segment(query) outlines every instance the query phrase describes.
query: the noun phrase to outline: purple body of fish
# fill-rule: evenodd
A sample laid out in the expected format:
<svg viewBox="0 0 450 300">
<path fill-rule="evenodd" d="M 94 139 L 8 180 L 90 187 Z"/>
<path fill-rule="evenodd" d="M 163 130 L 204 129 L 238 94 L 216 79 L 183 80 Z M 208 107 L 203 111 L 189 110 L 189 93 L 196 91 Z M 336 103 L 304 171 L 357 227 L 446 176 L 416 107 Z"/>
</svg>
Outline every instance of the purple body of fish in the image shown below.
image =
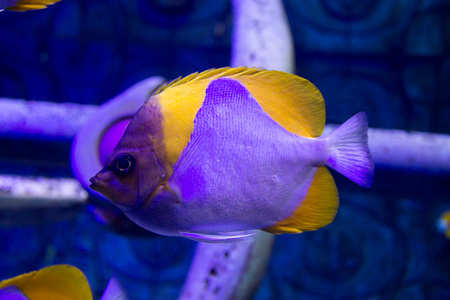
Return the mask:
<svg viewBox="0 0 450 300">
<path fill-rule="evenodd" d="M 240 239 L 253 234 L 254 230 L 276 228 L 273 232 L 300 232 L 309 228 L 288 229 L 290 225 L 277 223 L 290 217 L 310 192 L 322 195 L 317 182 L 325 182 L 324 189 L 330 189 L 329 194 L 323 193 L 332 207 L 337 206 L 334 183 L 326 174 L 326 179 L 315 178 L 316 172 L 326 164 L 362 186 L 368 187 L 372 184 L 373 165 L 367 145 L 367 120 L 364 113 L 357 114 L 328 136 L 313 138 L 300 136 L 287 130 L 270 116 L 240 80 L 229 77 L 218 77 L 210 80 L 206 87 L 203 100 L 193 119 L 193 129 L 187 144 L 173 166 L 173 173 L 166 179 L 164 174 L 160 175 L 161 184 L 146 193 L 139 192 L 150 200 L 137 199 L 134 206 L 124 206 L 118 196 L 118 204 L 129 218 L 142 227 L 162 235 L 181 236 L 204 241 L 216 241 Z M 110 163 L 92 180 L 94 189 L 114 196 L 121 195 L 120 175 L 117 182 L 107 183 L 103 176 L 117 165 L 135 167 L 140 170 L 144 166 L 139 166 L 139 154 L 121 153 L 121 142 L 111 156 Z M 135 127 L 139 125 L 144 115 L 138 112 L 125 133 L 136 134 Z M 156 156 L 152 164 L 161 170 L 167 170 L 156 149 L 149 154 Z M 127 161 L 117 161 L 122 157 L 128 156 Z M 335 212 L 331 211 L 329 215 L 333 218 Z"/>
</svg>

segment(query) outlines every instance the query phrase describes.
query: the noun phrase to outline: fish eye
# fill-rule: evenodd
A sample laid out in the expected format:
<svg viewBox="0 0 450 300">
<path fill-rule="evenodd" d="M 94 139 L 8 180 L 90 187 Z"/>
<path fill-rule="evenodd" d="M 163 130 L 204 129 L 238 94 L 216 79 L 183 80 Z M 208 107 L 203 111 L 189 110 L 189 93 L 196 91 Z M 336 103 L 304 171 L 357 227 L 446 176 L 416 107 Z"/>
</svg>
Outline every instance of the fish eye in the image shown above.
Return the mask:
<svg viewBox="0 0 450 300">
<path fill-rule="evenodd" d="M 122 154 L 115 159 L 112 164 L 112 170 L 116 175 L 125 176 L 131 173 L 133 170 L 136 164 L 136 162 L 133 156 L 129 154 Z"/>
</svg>

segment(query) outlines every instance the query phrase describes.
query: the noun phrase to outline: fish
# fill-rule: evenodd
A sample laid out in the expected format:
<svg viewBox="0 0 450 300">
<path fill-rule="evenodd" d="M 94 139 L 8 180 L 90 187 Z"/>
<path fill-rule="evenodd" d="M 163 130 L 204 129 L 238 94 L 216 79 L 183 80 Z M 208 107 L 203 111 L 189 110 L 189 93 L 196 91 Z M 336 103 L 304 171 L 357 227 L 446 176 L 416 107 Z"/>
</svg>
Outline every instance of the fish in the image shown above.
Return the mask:
<svg viewBox="0 0 450 300">
<path fill-rule="evenodd" d="M 21 300 L 24 299 L 30 300 L 51 299 L 59 299 L 64 300 L 75 299 L 92 300 L 92 294 L 87 280 L 84 274 L 77 268 L 73 266 L 61 264 L 62 265 L 55 265 L 43 268 L 39 270 L 17 276 L 0 282 L 0 300 L 13 299 Z"/>
<path fill-rule="evenodd" d="M 439 232 L 444 234 L 444 236 L 448 239 L 450 239 L 450 210 L 446 210 L 448 211 L 444 211 L 438 219 L 436 223 L 436 226 Z"/>
<path fill-rule="evenodd" d="M 33 10 L 44 9 L 48 6 L 60 1 L 61 0 L 0 0 L 0 11 L 5 10 L 22 12 L 30 10 Z"/>
<path fill-rule="evenodd" d="M 39 270 L 23 274 L 6 280 L 0 281 L 0 300 L 45 300 L 50 299 L 73 300 L 93 300 L 92 293 L 88 282 L 83 272 L 74 266 L 64 264 L 60 264 L 43 268 Z M 127 300 L 128 297 L 115 277 L 111 277 L 107 286 L 100 300 Z"/>
<path fill-rule="evenodd" d="M 296 75 L 277 71 L 243 67 L 231 68 L 226 67 L 180 77 L 156 90 L 132 118 L 116 147 L 106 160 L 103 169 L 90 179 L 90 188 L 102 194 L 121 209 L 128 218 L 145 229 L 161 235 L 183 237 L 202 242 L 229 242 L 246 240 L 260 230 L 276 234 L 293 233 L 316 230 L 332 222 L 339 206 L 338 192 L 333 178 L 327 167 L 334 169 L 362 187 L 371 187 L 373 180 L 374 165 L 368 146 L 368 122 L 365 112 L 358 113 L 328 135 L 321 137 L 325 124 L 325 103 L 320 91 L 309 81 Z"/>
</svg>

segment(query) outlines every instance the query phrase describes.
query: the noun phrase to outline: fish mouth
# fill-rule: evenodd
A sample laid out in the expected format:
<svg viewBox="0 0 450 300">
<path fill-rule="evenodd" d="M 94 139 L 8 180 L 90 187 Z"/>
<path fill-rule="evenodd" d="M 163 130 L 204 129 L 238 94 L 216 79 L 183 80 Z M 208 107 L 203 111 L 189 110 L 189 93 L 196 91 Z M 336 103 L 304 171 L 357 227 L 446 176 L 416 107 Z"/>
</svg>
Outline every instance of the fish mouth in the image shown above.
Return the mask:
<svg viewBox="0 0 450 300">
<path fill-rule="evenodd" d="M 96 176 L 93 177 L 89 179 L 89 180 L 91 184 L 89 186 L 90 189 L 97 191 L 100 185 L 100 181 L 98 177 Z"/>
<path fill-rule="evenodd" d="M 129 210 L 131 208 L 133 208 L 140 204 L 128 204 L 126 200 L 124 201 L 118 201 L 117 198 L 118 198 L 116 194 L 112 191 L 108 189 L 108 181 L 103 180 L 97 175 L 89 179 L 90 183 L 89 188 L 105 197 L 108 201 L 115 205 L 125 212 Z"/>
</svg>

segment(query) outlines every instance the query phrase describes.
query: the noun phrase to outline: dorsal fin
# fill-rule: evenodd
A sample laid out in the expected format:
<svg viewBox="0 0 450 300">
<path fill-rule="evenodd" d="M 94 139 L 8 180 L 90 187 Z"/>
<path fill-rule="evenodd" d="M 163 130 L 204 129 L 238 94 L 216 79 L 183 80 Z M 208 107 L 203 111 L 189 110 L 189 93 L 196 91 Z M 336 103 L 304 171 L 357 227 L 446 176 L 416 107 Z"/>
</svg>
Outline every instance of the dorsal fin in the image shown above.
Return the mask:
<svg viewBox="0 0 450 300">
<path fill-rule="evenodd" d="M 231 77 L 235 76 L 250 75 L 260 72 L 262 70 L 255 68 L 239 67 L 235 68 L 225 67 L 224 68 L 212 69 L 207 70 L 200 73 L 196 72 L 186 76 L 187 77 L 179 77 L 163 85 L 157 89 L 154 93 L 154 95 L 160 94 L 167 89 L 196 81 L 208 79 L 212 79 L 222 77 L 226 77 L 230 76 Z"/>
<path fill-rule="evenodd" d="M 317 137 L 321 135 L 325 124 L 325 109 L 323 97 L 317 88 L 307 80 L 292 74 L 278 71 L 271 71 L 254 68 L 241 67 L 233 68 L 225 67 L 227 68 L 212 69 L 199 73 L 194 73 L 182 78 L 180 77 L 167 84 L 160 87 L 154 94 L 157 95 L 171 88 L 198 81 L 205 80 L 209 81 L 216 78 L 225 77 L 229 77 L 238 80 L 246 87 L 262 108 L 272 118 L 287 130 L 301 136 L 310 137 Z"/>
</svg>

